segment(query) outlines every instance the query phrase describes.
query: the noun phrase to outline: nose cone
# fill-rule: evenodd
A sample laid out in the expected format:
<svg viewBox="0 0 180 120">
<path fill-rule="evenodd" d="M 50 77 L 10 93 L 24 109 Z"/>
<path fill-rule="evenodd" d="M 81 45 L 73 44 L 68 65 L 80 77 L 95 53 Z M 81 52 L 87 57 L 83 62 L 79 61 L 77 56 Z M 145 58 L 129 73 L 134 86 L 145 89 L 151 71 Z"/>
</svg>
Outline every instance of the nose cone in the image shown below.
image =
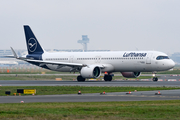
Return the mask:
<svg viewBox="0 0 180 120">
<path fill-rule="evenodd" d="M 175 65 L 175 63 L 172 59 L 169 63 L 169 66 L 171 70 Z"/>
</svg>

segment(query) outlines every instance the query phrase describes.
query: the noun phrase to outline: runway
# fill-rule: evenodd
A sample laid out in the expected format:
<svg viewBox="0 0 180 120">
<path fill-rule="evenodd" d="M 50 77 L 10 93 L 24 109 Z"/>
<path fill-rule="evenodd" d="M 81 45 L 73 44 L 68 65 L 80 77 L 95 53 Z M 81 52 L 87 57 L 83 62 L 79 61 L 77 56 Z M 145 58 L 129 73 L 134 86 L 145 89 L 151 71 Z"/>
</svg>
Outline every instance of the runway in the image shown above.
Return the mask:
<svg viewBox="0 0 180 120">
<path fill-rule="evenodd" d="M 19 103 L 22 101 L 24 101 L 24 103 L 41 102 L 97 102 L 116 101 L 137 101 L 156 100 L 180 100 L 180 90 L 163 90 L 159 92 L 161 92 L 161 95 L 154 95 L 159 91 L 146 91 L 132 92 L 132 94 L 125 94 L 128 92 L 105 93 L 107 94 L 103 95 L 100 95 L 100 93 L 86 94 L 79 95 L 75 94 L 61 95 L 48 95 L 22 96 L 0 96 L 0 103 Z"/>
<path fill-rule="evenodd" d="M 46 81 L 30 80 L 25 81 L 19 80 L 0 80 L 0 86 L 136 86 L 154 86 L 152 87 L 158 86 L 175 87 L 180 87 L 180 82 L 178 81 L 160 81 L 156 82 L 150 81 L 112 81 L 108 82 L 104 81 L 87 81 L 83 82 L 71 81 Z"/>
<path fill-rule="evenodd" d="M 0 80 L 0 86 L 163 86 L 176 87 L 180 87 L 180 76 L 178 75 L 160 75 L 159 80 L 160 81 L 154 82 L 150 79 L 146 79 L 134 80 L 133 79 L 129 80 L 115 80 L 108 82 L 110 81 L 97 81 L 95 80 L 82 82 L 72 81 L 62 81 L 48 80 L 42 81 L 44 80 Z"/>
</svg>

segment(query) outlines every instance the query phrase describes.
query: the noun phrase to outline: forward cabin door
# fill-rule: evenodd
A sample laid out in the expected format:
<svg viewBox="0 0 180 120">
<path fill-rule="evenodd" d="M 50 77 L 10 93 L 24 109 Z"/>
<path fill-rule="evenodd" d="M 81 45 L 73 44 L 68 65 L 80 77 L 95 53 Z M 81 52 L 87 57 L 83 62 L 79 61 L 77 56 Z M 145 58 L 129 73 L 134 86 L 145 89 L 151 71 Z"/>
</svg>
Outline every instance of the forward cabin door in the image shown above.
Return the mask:
<svg viewBox="0 0 180 120">
<path fill-rule="evenodd" d="M 151 64 L 151 58 L 153 54 L 154 53 L 148 53 L 146 61 L 146 64 Z"/>
</svg>

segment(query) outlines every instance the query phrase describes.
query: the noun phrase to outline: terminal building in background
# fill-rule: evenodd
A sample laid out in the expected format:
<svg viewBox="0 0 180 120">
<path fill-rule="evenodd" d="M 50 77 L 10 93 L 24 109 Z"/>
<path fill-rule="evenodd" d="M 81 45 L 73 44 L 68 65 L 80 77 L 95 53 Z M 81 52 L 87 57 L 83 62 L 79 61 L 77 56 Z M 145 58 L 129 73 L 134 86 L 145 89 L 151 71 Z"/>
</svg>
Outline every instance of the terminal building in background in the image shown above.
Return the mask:
<svg viewBox="0 0 180 120">
<path fill-rule="evenodd" d="M 29 64 L 23 61 L 19 60 L 18 60 L 14 58 L 9 58 L 4 56 L 13 55 L 11 49 L 0 49 L 0 66 L 3 67 L 13 66 L 22 64 L 27 65 Z M 26 50 L 16 50 L 16 51 L 19 57 L 20 56 L 24 55 L 28 52 Z"/>
</svg>

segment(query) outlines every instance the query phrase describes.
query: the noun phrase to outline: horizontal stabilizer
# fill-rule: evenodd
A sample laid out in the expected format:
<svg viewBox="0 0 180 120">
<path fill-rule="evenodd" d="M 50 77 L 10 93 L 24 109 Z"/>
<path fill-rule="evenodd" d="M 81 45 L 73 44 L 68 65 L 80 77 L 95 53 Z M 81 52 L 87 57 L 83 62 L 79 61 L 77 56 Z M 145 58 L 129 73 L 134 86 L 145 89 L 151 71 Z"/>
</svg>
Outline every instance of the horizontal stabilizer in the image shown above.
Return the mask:
<svg viewBox="0 0 180 120">
<path fill-rule="evenodd" d="M 3 56 L 6 57 L 11 58 L 15 58 L 15 56 L 13 55 L 5 55 L 7 56 Z"/>
</svg>

